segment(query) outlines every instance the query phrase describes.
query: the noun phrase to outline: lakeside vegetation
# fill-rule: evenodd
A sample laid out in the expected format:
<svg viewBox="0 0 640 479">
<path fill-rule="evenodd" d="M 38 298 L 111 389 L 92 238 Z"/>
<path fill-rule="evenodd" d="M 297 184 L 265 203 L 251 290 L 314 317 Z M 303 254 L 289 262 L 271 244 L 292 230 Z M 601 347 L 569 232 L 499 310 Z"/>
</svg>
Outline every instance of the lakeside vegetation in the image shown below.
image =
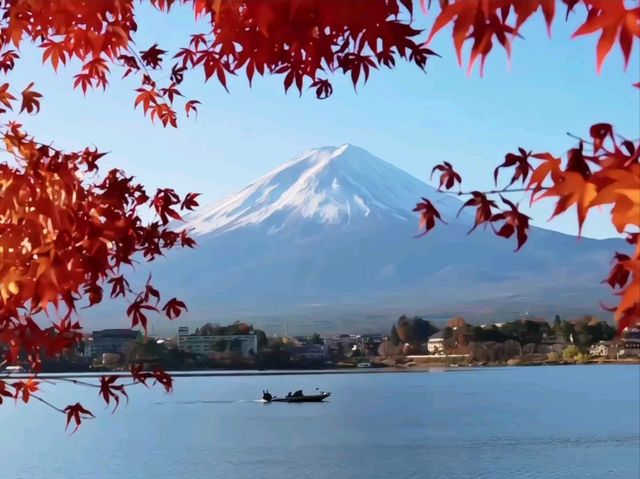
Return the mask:
<svg viewBox="0 0 640 479">
<path fill-rule="evenodd" d="M 346 334 L 324 337 L 317 333 L 307 336 L 267 336 L 266 332 L 246 323 L 237 322 L 224 326 L 207 323 L 199 327 L 188 337 L 208 346 L 203 350 L 194 351 L 179 343 L 180 337 L 162 338 L 143 337 L 140 333 L 132 340 L 122 339 L 112 352 L 92 353 L 92 336 L 88 335 L 74 348 L 69 348 L 53 359 L 43 357 L 42 372 L 100 372 L 126 370 L 134 366 L 150 370 L 155 368 L 176 371 L 239 370 L 289 370 L 334 369 L 362 367 L 397 368 L 587 364 L 600 363 L 639 363 L 638 357 L 620 356 L 619 352 L 625 341 L 635 341 L 640 347 L 640 331 L 628 331 L 617 337 L 615 328 L 606 322 L 591 316 L 584 316 L 566 321 L 557 316 L 550 323 L 542 318 L 524 318 L 513 321 L 479 325 L 467 323 L 462 317 L 455 317 L 439 328 L 429 321 L 419 317 L 409 317 L 402 315 L 391 327 L 388 335 L 352 335 Z M 243 349 L 241 339 L 245 336 L 255 336 L 256 351 Z M 599 344 L 603 349 L 594 351 Z"/>
</svg>

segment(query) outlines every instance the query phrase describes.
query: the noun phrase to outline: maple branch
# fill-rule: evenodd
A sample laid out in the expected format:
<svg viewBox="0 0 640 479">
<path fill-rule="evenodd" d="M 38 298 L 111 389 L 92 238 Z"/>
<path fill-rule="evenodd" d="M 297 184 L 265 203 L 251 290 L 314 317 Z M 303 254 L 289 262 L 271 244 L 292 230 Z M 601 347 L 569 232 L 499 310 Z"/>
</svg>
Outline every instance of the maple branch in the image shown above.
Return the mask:
<svg viewBox="0 0 640 479">
<path fill-rule="evenodd" d="M 57 407 L 49 402 L 38 396 L 31 393 L 30 397 L 35 399 L 55 410 L 65 415 L 65 411 Z"/>
<path fill-rule="evenodd" d="M 98 384 L 77 380 L 77 379 L 61 377 L 55 377 L 57 378 L 52 378 L 46 382 L 49 382 L 55 385 L 55 381 L 63 381 L 72 383 L 76 385 L 80 385 L 85 386 L 96 388 L 100 388 L 100 385 Z M 132 386 L 140 383 L 136 382 L 131 382 L 125 383 L 119 385 L 126 387 Z M 121 378 L 128 378 L 129 376 L 122 375 Z"/>
<path fill-rule="evenodd" d="M 91 387 L 97 388 L 101 387 L 97 384 L 87 382 L 78 380 L 76 379 L 60 377 L 56 377 L 46 381 L 52 384 L 55 384 L 55 381 L 63 381 L 72 383 L 78 385 L 88 386 Z"/>
<path fill-rule="evenodd" d="M 135 56 L 145 73 L 151 78 L 151 75 L 147 68 L 145 64 L 137 52 L 131 46 L 127 46 L 127 50 Z"/>
<path fill-rule="evenodd" d="M 593 142 L 584 139 L 577 135 L 575 135 L 569 132 L 566 132 L 566 135 L 570 137 L 578 140 L 586 144 L 593 145 Z"/>
<path fill-rule="evenodd" d="M 492 190 L 483 191 L 479 192 L 486 195 L 491 194 L 514 193 L 530 192 L 534 192 L 532 188 L 522 187 L 524 188 L 520 188 L 508 189 L 508 188 Z M 458 196 L 469 196 L 473 194 L 473 192 L 466 192 L 460 191 L 456 193 L 449 193 L 454 194 Z M 542 191 L 549 190 L 551 187 L 541 187 L 535 191 Z M 437 190 L 442 193 L 448 193 L 441 190 Z"/>
</svg>

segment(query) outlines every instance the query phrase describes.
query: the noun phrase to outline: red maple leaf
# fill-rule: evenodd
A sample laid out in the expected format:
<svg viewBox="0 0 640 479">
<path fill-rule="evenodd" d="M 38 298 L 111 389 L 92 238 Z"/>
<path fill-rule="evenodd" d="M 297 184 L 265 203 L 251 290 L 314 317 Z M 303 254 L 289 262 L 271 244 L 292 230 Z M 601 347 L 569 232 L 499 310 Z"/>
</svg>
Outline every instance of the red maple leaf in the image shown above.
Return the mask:
<svg viewBox="0 0 640 479">
<path fill-rule="evenodd" d="M 505 155 L 505 161 L 494 170 L 494 177 L 495 183 L 497 186 L 499 170 L 502 168 L 515 166 L 515 170 L 508 186 L 510 186 L 520 179 L 524 184 L 530 173 L 532 168 L 528 160 L 531 155 L 531 151 L 527 152 L 522 148 L 518 148 L 520 154 L 509 153 Z"/>
<path fill-rule="evenodd" d="M 325 79 L 315 79 L 311 84 L 309 88 L 315 88 L 316 97 L 319 99 L 325 99 L 331 96 L 333 92 L 333 87 L 329 80 Z"/>
<path fill-rule="evenodd" d="M 173 380 L 171 376 L 164 371 L 156 367 L 152 372 L 156 383 L 158 383 L 162 385 L 167 393 L 171 393 L 173 389 Z"/>
<path fill-rule="evenodd" d="M 148 67 L 155 69 L 160 68 L 162 60 L 161 56 L 168 52 L 158 48 L 158 44 L 156 43 L 146 50 L 140 52 L 143 63 Z"/>
<path fill-rule="evenodd" d="M 607 279 L 603 280 L 603 283 L 608 283 L 611 288 L 617 288 L 621 289 L 626 285 L 630 278 L 631 272 L 627 266 L 631 259 L 628 255 L 616 252 L 614 256 L 615 263 L 610 272 Z"/>
<path fill-rule="evenodd" d="M 432 170 L 430 179 L 436 171 L 442 172 L 440 176 L 439 183 L 439 191 L 444 186 L 448 190 L 454 187 L 456 183 L 460 184 L 462 180 L 460 175 L 455 171 L 452 165 L 448 162 L 444 160 L 443 164 L 436 165 Z"/>
<path fill-rule="evenodd" d="M 493 209 L 497 207 L 496 203 L 488 198 L 487 195 L 478 191 L 474 191 L 470 193 L 472 197 L 463 204 L 458 212 L 457 216 L 459 216 L 463 209 L 467 207 L 476 207 L 476 213 L 473 227 L 467 232 L 469 234 L 482 224 L 491 221 L 493 214 Z"/>
<path fill-rule="evenodd" d="M 120 398 L 122 395 L 128 402 L 128 396 L 123 385 L 115 384 L 119 380 L 118 376 L 113 375 L 111 376 L 103 376 L 100 378 L 99 393 L 100 394 L 108 407 L 112 399 L 114 402 L 114 408 L 112 412 L 115 412 L 120 402 Z"/>
<path fill-rule="evenodd" d="M 180 207 L 181 210 L 187 209 L 188 210 L 193 210 L 200 205 L 199 204 L 196 199 L 202 194 L 198 193 L 188 193 L 185 197 Z"/>
<path fill-rule="evenodd" d="M 164 305 L 162 309 L 166 315 L 170 319 L 174 319 L 180 316 L 182 312 L 187 310 L 185 303 L 181 301 L 176 298 L 172 298 Z"/>
<path fill-rule="evenodd" d="M 69 426 L 70 422 L 73 420 L 75 423 L 75 427 L 72 434 L 77 431 L 83 419 L 87 419 L 95 417 L 90 411 L 86 409 L 79 403 L 75 403 L 74 405 L 69 405 L 63 409 L 67 416 L 65 431 Z"/>
<path fill-rule="evenodd" d="M 41 94 L 30 89 L 34 86 L 34 82 L 31 82 L 22 92 L 22 102 L 20 112 L 25 111 L 30 114 L 38 113 L 40 110 L 40 103 L 39 99 L 43 96 Z"/>
<path fill-rule="evenodd" d="M 128 282 L 123 275 L 118 276 L 110 278 L 108 281 L 109 284 L 112 284 L 111 297 L 115 298 L 119 296 L 125 296 L 126 292 L 130 292 L 131 290 Z"/>
<path fill-rule="evenodd" d="M 7 383 L 4 381 L 0 379 L 0 405 L 2 404 L 4 399 L 2 398 L 13 398 L 14 394 L 7 389 Z"/>
<path fill-rule="evenodd" d="M 35 378 L 31 378 L 25 381 L 18 381 L 12 384 L 15 391 L 14 396 L 16 400 L 20 397 L 25 404 L 29 401 L 32 394 L 38 391 L 40 382 L 34 379 Z"/>
<path fill-rule="evenodd" d="M 511 209 L 493 215 L 490 220 L 492 227 L 494 222 L 504 221 L 504 222 L 500 229 L 496 231 L 494 227 L 494 230 L 497 235 L 509 239 L 515 232 L 517 240 L 517 247 L 515 251 L 519 250 L 527 240 L 527 234 L 529 227 L 529 222 L 530 218 L 519 211 L 518 207 L 511 201 L 501 196 L 502 201 Z"/>
<path fill-rule="evenodd" d="M 196 100 L 190 100 L 185 103 L 185 110 L 187 117 L 189 117 L 192 111 L 197 117 L 197 109 L 196 105 L 200 104 L 200 101 Z"/>
<path fill-rule="evenodd" d="M 130 367 L 130 371 L 135 383 L 138 383 L 142 384 L 146 387 L 148 387 L 147 380 L 153 378 L 153 374 L 149 372 L 144 371 L 144 367 L 141 363 L 137 365 L 133 365 Z"/>
<path fill-rule="evenodd" d="M 442 219 L 440 214 L 431 201 L 423 197 L 421 202 L 416 204 L 416 206 L 412 211 L 420 213 L 420 229 L 424 228 L 424 232 L 417 236 L 419 237 L 426 235 L 429 231 L 435 227 L 436 220 L 438 220 L 445 224 L 447 223 Z"/>
<path fill-rule="evenodd" d="M 147 317 L 144 311 L 157 311 L 157 308 L 151 305 L 146 303 L 141 298 L 137 298 L 127 309 L 127 315 L 131 318 L 132 324 L 132 328 L 140 324 L 146 332 L 147 326 Z"/>
</svg>

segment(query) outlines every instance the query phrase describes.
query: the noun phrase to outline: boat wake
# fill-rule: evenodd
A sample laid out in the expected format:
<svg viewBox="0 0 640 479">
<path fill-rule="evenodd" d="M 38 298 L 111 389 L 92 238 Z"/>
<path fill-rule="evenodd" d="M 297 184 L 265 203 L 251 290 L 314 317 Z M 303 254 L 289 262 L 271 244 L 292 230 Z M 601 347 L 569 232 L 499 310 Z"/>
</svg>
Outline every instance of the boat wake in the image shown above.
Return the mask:
<svg viewBox="0 0 640 479">
<path fill-rule="evenodd" d="M 204 400 L 182 401 L 160 401 L 153 403 L 157 405 L 172 404 L 226 404 L 249 403 L 264 403 L 265 401 L 261 399 L 254 399 L 250 400 Z"/>
</svg>

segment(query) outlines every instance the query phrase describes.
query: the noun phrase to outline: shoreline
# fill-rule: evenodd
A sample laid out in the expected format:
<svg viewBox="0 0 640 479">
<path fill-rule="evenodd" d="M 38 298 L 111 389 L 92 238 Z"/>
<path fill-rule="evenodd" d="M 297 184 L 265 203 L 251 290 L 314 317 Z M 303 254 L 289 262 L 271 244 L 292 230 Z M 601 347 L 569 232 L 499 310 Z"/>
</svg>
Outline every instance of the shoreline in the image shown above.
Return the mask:
<svg viewBox="0 0 640 479">
<path fill-rule="evenodd" d="M 513 365 L 502 365 L 498 364 L 492 365 L 466 366 L 436 365 L 417 365 L 406 367 L 392 367 L 365 369 L 361 368 L 348 368 L 305 370 L 222 370 L 180 371 L 167 371 L 168 374 L 175 378 L 184 377 L 235 377 L 276 376 L 319 375 L 354 374 L 383 374 L 406 373 L 430 373 L 474 371 L 503 368 L 581 366 L 587 365 L 602 366 L 622 365 L 631 366 L 640 366 L 640 361 L 617 361 L 613 362 L 571 363 L 536 363 Z M 63 373 L 42 373 L 37 375 L 38 379 L 49 380 L 72 378 L 88 378 L 95 379 L 105 376 L 116 376 L 129 377 L 130 373 L 123 371 L 114 371 L 99 373 L 93 372 L 81 373 L 75 372 Z M 6 379 L 10 378 L 23 379 L 33 377 L 27 373 L 0 374 L 0 378 Z"/>
</svg>

